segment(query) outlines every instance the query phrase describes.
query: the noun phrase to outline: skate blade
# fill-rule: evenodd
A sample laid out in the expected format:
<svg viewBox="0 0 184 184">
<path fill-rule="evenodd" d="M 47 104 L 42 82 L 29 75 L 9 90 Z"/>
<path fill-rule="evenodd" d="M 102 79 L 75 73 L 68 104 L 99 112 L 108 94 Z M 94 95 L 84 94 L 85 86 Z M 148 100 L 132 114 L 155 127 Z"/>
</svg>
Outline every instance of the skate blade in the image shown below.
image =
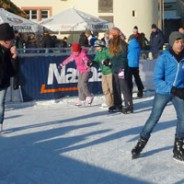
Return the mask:
<svg viewBox="0 0 184 184">
<path fill-rule="evenodd" d="M 173 160 L 179 163 L 184 164 L 184 161 L 179 160 L 173 157 Z"/>
</svg>

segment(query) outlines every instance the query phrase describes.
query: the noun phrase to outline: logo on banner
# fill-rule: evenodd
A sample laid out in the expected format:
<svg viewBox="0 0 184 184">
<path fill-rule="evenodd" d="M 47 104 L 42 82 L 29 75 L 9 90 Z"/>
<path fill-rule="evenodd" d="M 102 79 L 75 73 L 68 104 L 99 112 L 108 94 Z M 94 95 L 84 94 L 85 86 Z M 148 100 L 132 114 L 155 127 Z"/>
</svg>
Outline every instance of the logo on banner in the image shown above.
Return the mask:
<svg viewBox="0 0 184 184">
<path fill-rule="evenodd" d="M 19 19 L 20 18 L 7 17 L 8 20 L 14 23 L 19 24 L 23 23 L 23 20 Z"/>
<path fill-rule="evenodd" d="M 67 68 L 67 70 L 66 71 L 64 66 L 61 70 L 56 67 L 58 66 L 54 63 L 53 63 L 49 65 L 48 77 L 47 81 L 47 85 L 43 84 L 42 83 L 41 90 L 41 94 L 48 93 L 72 91 L 77 91 L 77 86 L 70 87 L 54 88 L 55 89 L 46 88 L 46 86 L 53 85 L 55 80 L 57 81 L 57 84 L 64 84 L 77 83 L 78 81 L 78 73 L 77 69 L 73 68 Z M 92 66 L 91 71 L 92 74 L 89 80 L 89 82 L 101 81 L 101 73 L 97 68 L 93 67 Z"/>
</svg>

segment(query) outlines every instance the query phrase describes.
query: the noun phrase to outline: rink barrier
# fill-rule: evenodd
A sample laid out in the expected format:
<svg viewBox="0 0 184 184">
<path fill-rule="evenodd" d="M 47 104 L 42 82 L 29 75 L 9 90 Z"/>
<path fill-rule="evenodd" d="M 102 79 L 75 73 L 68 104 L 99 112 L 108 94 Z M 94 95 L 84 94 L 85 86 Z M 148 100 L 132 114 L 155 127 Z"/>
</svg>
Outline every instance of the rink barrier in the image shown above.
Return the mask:
<svg viewBox="0 0 184 184">
<path fill-rule="evenodd" d="M 19 96 L 19 100 L 25 102 L 31 101 L 50 100 L 54 100 L 62 98 L 68 96 L 78 96 L 77 87 L 78 73 L 74 62 L 70 63 L 66 66 L 61 69 L 59 68 L 59 64 L 70 55 L 70 50 L 66 51 L 68 52 L 62 53 L 37 53 L 39 54 L 31 53 L 27 54 L 25 53 L 19 54 L 20 66 L 20 81 L 21 87 L 18 91 L 14 91 L 10 88 L 10 94 L 9 101 L 14 101 L 15 97 L 17 102 L 17 96 Z M 140 72 L 141 78 L 145 87 L 145 90 L 153 90 L 152 76 L 155 60 L 140 60 Z M 101 81 L 101 72 L 97 64 L 91 67 L 91 70 L 89 82 L 89 87 L 91 91 L 94 95 L 98 94 L 102 94 Z M 88 57 L 93 60 L 95 52 L 92 50 L 88 52 Z M 134 84 L 134 90 L 136 90 L 136 86 Z"/>
</svg>

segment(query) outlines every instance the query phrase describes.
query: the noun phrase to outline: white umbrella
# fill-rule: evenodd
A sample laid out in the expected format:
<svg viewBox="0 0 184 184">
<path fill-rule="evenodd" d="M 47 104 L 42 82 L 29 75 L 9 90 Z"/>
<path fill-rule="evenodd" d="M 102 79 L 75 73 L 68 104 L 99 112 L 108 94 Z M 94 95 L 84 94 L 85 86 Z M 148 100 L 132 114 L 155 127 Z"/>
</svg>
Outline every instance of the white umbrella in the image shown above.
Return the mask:
<svg viewBox="0 0 184 184">
<path fill-rule="evenodd" d="M 7 11 L 2 8 L 0 8 L 0 24 L 3 23 L 9 23 L 12 27 L 13 25 L 14 30 L 18 30 L 20 32 L 39 32 L 43 31 L 43 27 L 40 25 L 32 21 L 21 17 L 15 14 L 11 13 Z"/>
<path fill-rule="evenodd" d="M 111 23 L 105 20 L 88 14 L 81 11 L 77 10 L 73 8 L 70 8 L 58 14 L 44 20 L 39 23 L 44 26 L 50 30 L 56 32 L 75 32 L 87 30 L 98 31 L 105 31 L 113 27 L 113 23 Z"/>
</svg>

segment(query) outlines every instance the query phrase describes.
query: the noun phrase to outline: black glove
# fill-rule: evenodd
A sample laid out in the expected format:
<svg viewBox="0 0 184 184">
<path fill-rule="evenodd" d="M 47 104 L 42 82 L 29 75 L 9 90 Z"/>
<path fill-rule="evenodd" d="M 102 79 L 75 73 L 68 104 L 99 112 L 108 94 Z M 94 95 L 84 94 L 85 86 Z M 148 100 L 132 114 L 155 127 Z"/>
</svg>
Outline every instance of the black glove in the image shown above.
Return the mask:
<svg viewBox="0 0 184 184">
<path fill-rule="evenodd" d="M 102 65 L 109 66 L 111 66 L 111 62 L 110 59 L 106 59 L 102 61 Z"/>
<path fill-rule="evenodd" d="M 184 88 L 180 88 L 172 87 L 171 92 L 173 95 L 179 97 L 179 98 L 184 100 Z"/>
<path fill-rule="evenodd" d="M 93 63 L 94 62 L 91 61 L 87 62 L 87 66 L 90 67 L 94 66 L 93 65 Z"/>
</svg>

